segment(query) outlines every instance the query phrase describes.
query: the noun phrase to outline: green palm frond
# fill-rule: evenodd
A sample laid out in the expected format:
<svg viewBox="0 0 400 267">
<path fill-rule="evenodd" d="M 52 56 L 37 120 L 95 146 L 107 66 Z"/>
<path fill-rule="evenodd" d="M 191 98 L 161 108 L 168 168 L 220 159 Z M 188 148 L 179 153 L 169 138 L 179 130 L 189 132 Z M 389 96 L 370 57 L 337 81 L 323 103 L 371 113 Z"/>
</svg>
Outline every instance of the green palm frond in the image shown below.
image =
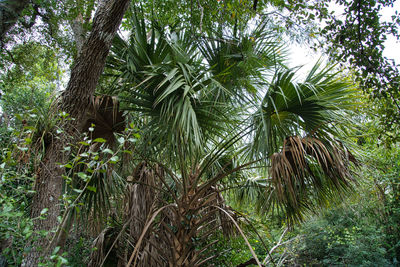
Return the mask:
<svg viewBox="0 0 400 267">
<path fill-rule="evenodd" d="M 139 112 L 147 120 L 143 130 L 143 139 L 154 148 L 155 143 L 160 148 L 172 147 L 173 151 L 184 148 L 190 153 L 203 150 L 206 139 L 211 136 L 221 136 L 224 127 L 229 121 L 226 117 L 227 111 L 233 112 L 234 108 L 218 101 L 209 96 L 218 84 L 211 78 L 211 74 L 203 67 L 202 58 L 193 42 L 189 43 L 187 33 L 167 34 L 161 30 L 154 27 L 147 33 L 143 22 L 133 17 L 134 29 L 129 41 L 124 41 L 121 37 L 117 37 L 107 66 L 112 69 L 115 74 L 116 80 L 115 85 L 119 87 L 119 93 L 125 109 Z"/>
<path fill-rule="evenodd" d="M 245 206 L 250 204 L 254 205 L 256 211 L 260 213 L 260 214 L 265 212 L 264 206 L 268 203 L 270 203 L 266 196 L 268 180 L 262 177 L 254 176 L 250 176 L 241 183 L 238 189 L 233 192 L 234 200 L 239 206 Z"/>
<path fill-rule="evenodd" d="M 286 137 L 296 135 L 306 135 L 317 136 L 330 139 L 336 132 L 335 123 L 342 122 L 344 117 L 354 105 L 354 100 L 352 95 L 354 92 L 352 85 L 345 79 L 338 77 L 337 73 L 331 73 L 332 68 L 325 68 L 319 71 L 320 64 L 318 62 L 311 71 L 305 81 L 301 83 L 295 81 L 295 72 L 288 70 L 278 71 L 270 85 L 261 103 L 252 117 L 253 135 L 253 140 L 251 147 L 253 156 L 259 153 L 266 156 L 278 151 L 281 147 Z"/>
<path fill-rule="evenodd" d="M 240 33 L 238 37 L 230 36 L 224 36 L 220 33 L 215 36 L 203 39 L 199 44 L 199 48 L 208 65 L 215 81 L 220 85 L 213 93 L 214 97 L 220 98 L 224 101 L 232 101 L 236 99 L 242 103 L 244 102 L 253 101 L 256 97 L 259 90 L 260 86 L 265 80 L 264 76 L 269 70 L 277 65 L 281 65 L 284 57 L 285 50 L 283 46 L 271 32 L 266 27 L 267 23 L 260 23 L 260 25 L 250 32 Z"/>
<path fill-rule="evenodd" d="M 248 159 L 264 159 L 261 161 L 268 166 L 264 168 L 268 173 L 268 178 L 250 183 L 248 179 L 244 187 L 250 190 L 240 190 L 239 200 L 248 197 L 256 200 L 258 211 L 265 212 L 271 209 L 285 212 L 290 223 L 303 220 L 305 213 L 311 211 L 317 206 L 323 205 L 334 196 L 352 188 L 355 182 L 350 171 L 351 163 L 355 163 L 355 159 L 344 145 L 335 139 L 338 135 L 336 124 L 343 123 L 344 119 L 355 105 L 354 92 L 348 81 L 331 72 L 333 68 L 323 68 L 321 71 L 317 63 L 304 81 L 300 83 L 295 81 L 295 72 L 288 70 L 281 70 L 277 72 L 274 79 L 270 84 L 261 103 L 257 108 L 251 118 L 250 126 L 252 131 L 245 153 Z M 264 192 L 258 191 L 261 187 L 265 188 Z"/>
<path fill-rule="evenodd" d="M 85 203 L 84 210 L 85 208 L 85 215 L 90 216 L 94 219 L 96 223 L 103 223 L 105 219 L 110 212 L 114 203 L 123 201 L 121 196 L 125 187 L 126 182 L 124 178 L 120 176 L 117 172 L 109 168 L 103 173 L 98 173 L 92 177 L 86 188 L 82 195 L 82 202 Z"/>
</svg>

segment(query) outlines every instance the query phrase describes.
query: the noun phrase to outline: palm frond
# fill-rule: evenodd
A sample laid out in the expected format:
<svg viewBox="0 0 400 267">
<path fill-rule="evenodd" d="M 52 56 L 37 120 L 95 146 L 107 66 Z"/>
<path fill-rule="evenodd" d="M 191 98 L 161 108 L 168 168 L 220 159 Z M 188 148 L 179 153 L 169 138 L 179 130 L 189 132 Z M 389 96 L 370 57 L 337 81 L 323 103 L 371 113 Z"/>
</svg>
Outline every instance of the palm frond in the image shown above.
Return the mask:
<svg viewBox="0 0 400 267">
<path fill-rule="evenodd" d="M 303 220 L 303 213 L 311 210 L 315 207 L 327 204 L 327 200 L 338 194 L 340 195 L 352 189 L 355 181 L 350 170 L 350 163 L 358 164 L 352 155 L 343 145 L 338 142 L 330 141 L 324 141 L 311 137 L 303 137 L 294 136 L 286 138 L 281 152 L 272 154 L 271 159 L 270 176 L 271 178 L 268 190 L 271 195 L 270 201 L 285 212 L 290 223 Z"/>
<path fill-rule="evenodd" d="M 199 48 L 204 58 L 207 62 L 214 81 L 221 86 L 217 87 L 213 94 L 213 98 L 218 98 L 225 102 L 237 100 L 241 102 L 241 104 L 252 101 L 258 97 L 258 93 L 260 86 L 265 80 L 264 76 L 269 70 L 277 65 L 281 65 L 284 53 L 283 45 L 280 42 L 266 27 L 267 23 L 259 23 L 261 24 L 252 31 L 247 33 L 241 33 L 235 37 L 222 36 L 221 33 L 215 37 L 204 38 L 199 44 Z"/>
<path fill-rule="evenodd" d="M 257 157 L 261 155 L 267 156 L 272 154 L 280 149 L 286 137 L 307 134 L 314 136 L 319 136 L 325 139 L 331 139 L 331 136 L 336 135 L 335 123 L 342 122 L 346 114 L 356 105 L 352 95 L 354 91 L 352 86 L 348 81 L 343 78 L 338 77 L 338 73 L 331 73 L 332 68 L 324 68 L 318 71 L 321 64 L 317 63 L 312 70 L 304 82 L 300 83 L 295 81 L 295 73 L 291 70 L 280 70 L 276 74 L 259 106 L 252 116 L 253 137 L 250 146 L 252 155 Z"/>
<path fill-rule="evenodd" d="M 91 139 L 104 138 L 110 144 L 114 144 L 114 134 L 122 132 L 125 128 L 125 124 L 124 120 L 123 113 L 119 108 L 119 102 L 117 97 L 103 95 L 101 96 L 96 96 L 92 97 L 91 106 L 88 112 L 87 117 L 88 117 L 85 123 L 84 129 L 86 133 L 91 126 L 95 129 L 91 132 Z"/>
<path fill-rule="evenodd" d="M 169 36 L 160 29 L 154 28 L 148 33 L 143 25 L 144 21 L 133 18 L 134 30 L 129 41 L 125 41 L 121 38 L 116 38 L 114 47 L 110 56 L 108 67 L 113 69 L 116 79 L 115 86 L 122 85 L 119 91 L 120 97 L 125 109 L 139 112 L 146 120 L 143 130 L 143 144 L 151 144 L 152 149 L 164 150 L 168 147 L 170 151 L 193 155 L 203 150 L 206 140 L 211 136 L 221 136 L 223 129 L 229 122 L 224 114 L 230 109 L 232 113 L 235 109 L 210 97 L 216 85 L 210 74 L 202 65 L 202 58 L 194 42 L 190 43 L 184 33 Z M 175 153 L 170 153 L 171 157 Z"/>
</svg>

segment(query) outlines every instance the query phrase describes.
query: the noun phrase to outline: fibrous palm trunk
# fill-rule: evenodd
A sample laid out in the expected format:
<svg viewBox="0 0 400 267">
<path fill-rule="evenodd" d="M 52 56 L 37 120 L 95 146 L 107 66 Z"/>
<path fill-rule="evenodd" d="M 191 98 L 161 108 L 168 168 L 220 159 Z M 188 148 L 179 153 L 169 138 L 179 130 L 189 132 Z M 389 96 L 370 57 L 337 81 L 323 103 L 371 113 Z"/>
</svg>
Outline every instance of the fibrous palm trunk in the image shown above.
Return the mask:
<svg viewBox="0 0 400 267">
<path fill-rule="evenodd" d="M 69 114 L 75 120 L 66 120 L 64 127 L 64 134 L 59 141 L 55 137 L 47 148 L 35 186 L 36 195 L 33 200 L 31 215 L 34 218 L 39 215 L 44 208 L 48 208 L 46 220 L 35 220 L 34 230 L 44 230 L 48 231 L 54 229 L 58 223 L 57 218 L 60 213 L 60 209 L 59 200 L 61 196 L 63 183 L 62 174 L 63 170 L 58 165 L 64 161 L 65 155 L 63 149 L 63 144 L 73 141 L 73 137 L 82 130 L 86 120 L 86 112 L 89 106 L 90 100 L 94 92 L 104 67 L 105 61 L 115 34 L 121 22 L 123 15 L 129 6 L 130 0 L 102 0 L 96 11 L 93 24 L 93 28 L 80 53 L 75 64 L 72 69 L 70 80 L 66 89 L 63 94 L 61 109 Z M 40 256 L 47 256 L 56 245 L 54 241 L 51 245 L 48 239 L 40 239 L 35 242 L 31 251 L 25 259 L 23 265 L 28 266 L 37 266 Z M 37 248 L 41 247 L 42 251 Z"/>
<path fill-rule="evenodd" d="M 195 186 L 187 190 L 187 194 L 183 194 L 176 209 L 175 220 L 171 222 L 175 229 L 177 229 L 171 237 L 173 241 L 172 249 L 173 255 L 169 262 L 169 266 L 180 266 L 184 267 L 201 266 L 217 255 L 206 255 L 212 247 L 213 242 L 211 236 L 220 230 L 226 236 L 232 236 L 235 232 L 232 223 L 227 219 L 225 214 L 221 213 L 219 209 L 215 208 L 217 206 L 225 210 L 230 210 L 225 205 L 222 196 L 215 187 L 211 187 L 200 194 L 199 186 Z M 194 175 L 191 180 L 197 180 Z"/>
</svg>

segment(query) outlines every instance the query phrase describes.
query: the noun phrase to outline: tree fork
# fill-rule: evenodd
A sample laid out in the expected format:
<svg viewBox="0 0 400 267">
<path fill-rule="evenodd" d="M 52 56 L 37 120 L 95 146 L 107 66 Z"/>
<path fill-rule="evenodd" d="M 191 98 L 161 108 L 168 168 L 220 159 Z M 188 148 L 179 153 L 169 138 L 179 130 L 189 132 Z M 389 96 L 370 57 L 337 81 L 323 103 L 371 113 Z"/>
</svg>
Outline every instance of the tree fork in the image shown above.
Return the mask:
<svg viewBox="0 0 400 267">
<path fill-rule="evenodd" d="M 36 193 L 33 199 L 31 214 L 32 219 L 38 217 L 43 209 L 48 208 L 47 217 L 43 220 L 35 220 L 34 227 L 35 230 L 44 230 L 49 231 L 54 229 L 58 224 L 57 218 L 60 213 L 60 209 L 59 200 L 61 196 L 63 180 L 62 176 L 63 170 L 59 165 L 68 156 L 62 151 L 64 143 L 71 142 L 76 134 L 82 131 L 85 123 L 87 110 L 101 74 L 104 68 L 105 62 L 115 34 L 129 5 L 130 0 L 104 0 L 99 3 L 94 19 L 92 31 L 83 46 L 81 51 L 71 71 L 70 79 L 66 89 L 62 94 L 61 110 L 67 112 L 73 120 L 66 120 L 63 126 L 66 135 L 61 137 L 61 140 L 55 139 L 51 142 L 46 151 L 35 185 L 35 189 Z M 49 255 L 54 250 L 54 245 L 49 248 L 49 241 L 46 237 L 34 242 L 32 250 L 24 259 L 23 266 L 37 266 L 40 257 Z M 37 250 L 40 246 L 43 251 Z"/>
</svg>

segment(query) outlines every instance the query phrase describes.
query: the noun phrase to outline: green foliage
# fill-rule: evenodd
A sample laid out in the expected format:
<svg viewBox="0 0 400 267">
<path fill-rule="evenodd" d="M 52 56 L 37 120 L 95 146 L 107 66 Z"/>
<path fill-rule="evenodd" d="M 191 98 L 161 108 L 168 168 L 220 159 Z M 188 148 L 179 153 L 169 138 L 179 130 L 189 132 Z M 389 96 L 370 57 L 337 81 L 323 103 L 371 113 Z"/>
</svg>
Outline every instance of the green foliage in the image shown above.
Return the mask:
<svg viewBox="0 0 400 267">
<path fill-rule="evenodd" d="M 34 231 L 33 228 L 33 222 L 26 213 L 28 202 L 26 198 L 26 192 L 29 192 L 29 188 L 26 186 L 17 185 L 16 179 L 27 179 L 27 177 L 21 177 L 19 173 L 8 171 L 6 174 L 4 168 L 0 171 L 2 172 L 0 186 L 0 231 L 1 255 L 5 256 L 9 264 L 13 266 L 18 266 L 22 262 L 25 245 L 30 239 Z"/>
<path fill-rule="evenodd" d="M 17 140 L 18 143 L 12 142 L 1 142 L 1 152 L 0 179 L 0 243 L 1 255 L 5 256 L 9 264 L 16 266 L 21 264 L 26 247 L 25 246 L 32 237 L 35 232 L 33 228 L 33 220 L 38 220 L 41 218 L 29 218 L 29 203 L 33 194 L 32 187 L 33 179 L 29 148 L 31 144 L 27 144 L 26 139 L 20 137 L 26 136 L 26 129 L 21 131 L 12 129 L 6 129 L 4 135 L 9 136 L 9 140 Z M 39 236 L 46 235 L 43 231 Z"/>
<path fill-rule="evenodd" d="M 379 215 L 378 219 L 384 230 L 385 236 L 385 247 L 387 251 L 387 258 L 391 260 L 395 259 L 400 260 L 400 231 L 397 226 L 400 222 L 400 151 L 398 143 L 391 143 L 391 148 L 385 147 L 384 144 L 377 146 L 377 139 L 373 140 L 375 135 L 371 134 L 371 139 L 367 137 L 363 140 L 366 142 L 363 146 L 366 150 L 364 157 L 367 168 L 362 174 L 368 179 L 369 190 L 366 194 L 367 199 L 371 194 L 375 194 L 377 203 L 374 211 Z"/>
<path fill-rule="evenodd" d="M 64 57 L 70 59 L 75 56 L 77 51 L 73 33 L 70 29 L 72 24 L 77 21 L 81 24 L 84 30 L 84 35 L 91 26 L 93 12 L 96 6 L 95 1 L 91 0 L 78 1 L 72 0 L 63 1 L 53 0 L 47 1 L 39 0 L 23 1 L 2 1 L 0 5 L 1 12 L 9 7 L 14 2 L 25 2 L 25 9 L 17 15 L 14 25 L 1 40 L 1 46 L 0 55 L 1 63 L 14 64 L 12 49 L 22 43 L 27 43 L 32 42 L 54 48 L 60 57 Z M 4 23 L 5 17 L 0 20 L 0 24 Z"/>
<path fill-rule="evenodd" d="M 61 73 L 59 71 L 59 65 L 57 55 L 57 50 L 48 46 L 32 41 L 16 45 L 9 51 L 9 62 L 5 61 L 0 62 L 1 68 L 0 72 L 1 78 L 1 90 L 11 90 L 17 86 L 34 84 L 43 86 L 47 82 L 54 84 Z"/>
<path fill-rule="evenodd" d="M 64 250 L 68 251 L 67 261 L 68 259 L 68 265 L 72 267 L 76 267 L 83 266 L 87 265 L 89 256 L 91 251 L 91 246 L 93 241 L 89 238 L 86 238 L 82 236 L 78 237 L 71 236 L 67 241 L 66 245 L 67 249 Z"/>
<path fill-rule="evenodd" d="M 126 128 L 124 132 L 119 135 L 117 139 L 117 143 L 111 146 L 102 138 L 97 138 L 93 140 L 89 135 L 94 131 L 94 125 L 88 129 L 90 134 L 82 137 L 81 141 L 75 144 L 68 144 L 63 148 L 67 151 L 71 151 L 69 160 L 61 166 L 67 170 L 63 176 L 66 186 L 66 192 L 63 197 L 65 211 L 63 220 L 70 220 L 70 216 L 82 217 L 85 223 L 89 218 L 96 223 L 104 224 L 108 219 L 109 211 L 116 205 L 121 202 L 126 184 L 125 178 L 121 176 L 121 170 L 123 166 L 123 162 L 127 160 L 132 160 L 133 155 L 134 145 L 140 136 L 137 133 L 137 129 L 130 127 Z"/>
<path fill-rule="evenodd" d="M 192 35 L 202 35 L 205 33 L 211 32 L 218 28 L 226 27 L 233 28 L 234 25 L 240 25 L 245 26 L 251 18 L 253 18 L 256 14 L 253 9 L 253 1 L 249 0 L 229 0 L 225 1 L 211 0 L 195 1 L 172 0 L 167 0 L 163 1 L 136 1 L 138 6 L 142 7 L 147 17 L 157 21 L 164 26 L 171 26 L 177 30 L 182 29 L 188 30 Z M 264 1 L 260 1 L 259 8 L 265 7 Z M 128 16 L 132 14 L 129 11 Z"/>
<path fill-rule="evenodd" d="M 242 237 L 238 236 L 227 238 L 221 235 L 219 238 L 219 243 L 215 247 L 213 253 L 219 256 L 215 259 L 209 263 L 219 267 L 227 266 L 232 267 L 246 262 L 251 259 L 252 259 L 252 255 Z M 265 258 L 265 250 L 261 242 L 256 238 L 248 237 L 250 243 L 256 253 L 258 258 L 261 259 Z"/>
<path fill-rule="evenodd" d="M 390 261 L 386 258 L 385 239 L 384 233 L 382 227 L 373 220 L 372 214 L 363 214 L 360 206 L 353 205 L 351 206 L 346 206 L 330 210 L 320 218 L 316 218 L 306 224 L 300 231 L 300 236 L 292 245 L 292 251 L 293 255 L 292 264 L 308 265 L 319 264 L 323 266 L 341 265 L 350 266 L 390 266 Z"/>
<path fill-rule="evenodd" d="M 38 232 L 33 230 L 33 221 L 43 219 L 46 215 L 46 209 L 42 211 L 41 216 L 37 218 L 30 218 L 30 205 L 34 191 L 32 191 L 35 176 L 42 152 L 45 133 L 42 132 L 43 128 L 36 128 L 44 123 L 51 123 L 45 127 L 56 137 L 64 133 L 59 126 L 63 124 L 63 120 L 70 119 L 67 114 L 62 113 L 58 116 L 48 115 L 44 118 L 32 109 L 21 114 L 9 113 L 14 116 L 13 127 L 4 128 L 3 142 L 1 143 L 2 161 L 0 167 L 0 242 L 1 253 L 10 265 L 20 265 L 24 256 L 29 249 L 29 243 L 38 238 L 47 238 L 47 232 Z M 76 144 L 66 144 L 64 150 L 72 150 L 71 159 L 63 165 L 67 171 L 65 176 L 65 193 L 62 198 L 64 214 L 60 218 L 61 222 L 67 221 L 67 225 L 75 222 L 74 218 L 81 218 L 86 225 L 85 230 L 87 230 L 95 224 L 107 223 L 109 211 L 124 196 L 122 191 L 126 181 L 115 171 L 122 168 L 123 162 L 132 156 L 131 146 L 140 138 L 132 123 L 117 139 L 116 144 L 110 149 L 104 138 L 91 139 L 88 135 Z M 78 262 L 82 263 L 85 259 L 76 257 L 69 251 L 59 251 L 55 250 L 49 260 L 44 260 L 41 266 L 81 266 Z M 71 250 L 77 250 L 85 244 L 88 249 L 87 241 L 82 240 L 76 246 L 70 245 Z M 95 129 L 91 127 L 89 131 L 89 136 Z M 92 220 L 88 225 L 88 218 Z M 23 110 L 19 106 L 17 110 Z"/>
<path fill-rule="evenodd" d="M 11 206 L 5 206 L 0 213 L 0 217 L 2 221 L 0 228 L 2 246 L 3 246 L 1 255 L 5 257 L 7 262 L 13 265 L 17 265 L 21 264 L 23 257 L 23 250 L 24 246 L 29 239 L 33 231 L 32 228 L 32 223 L 27 217 L 21 219 L 21 212 L 11 211 L 15 208 Z M 22 220 L 17 224 L 10 223 L 10 216 L 15 220 Z M 12 246 L 13 247 L 8 247 L 8 242 L 12 242 Z M 12 228 L 12 241 L 11 241 L 10 237 L 11 231 Z"/>
<path fill-rule="evenodd" d="M 338 0 L 337 3 L 346 10 L 343 14 L 336 14 L 332 13 L 328 18 L 326 27 L 321 30 L 321 36 L 330 42 L 324 42 L 324 46 L 333 59 L 345 63 L 349 63 L 361 88 L 370 95 L 374 99 L 384 99 L 377 107 L 381 115 L 381 126 L 390 131 L 397 128 L 400 122 L 400 96 L 398 88 L 400 73 L 395 61 L 383 55 L 385 47 L 385 42 L 389 36 L 399 39 L 398 27 L 400 24 L 399 14 L 397 12 L 392 17 L 392 21 L 384 21 L 380 11 L 385 8 L 393 7 L 394 0 L 366 1 L 352 1 Z"/>
<path fill-rule="evenodd" d="M 31 42 L 13 48 L 14 58 L 15 63 L 8 66 L 3 66 L 4 68 L 0 73 L 0 89 L 2 93 L 0 101 L 3 125 L 14 127 L 21 125 L 22 115 L 25 120 L 25 124 L 31 126 L 36 126 L 37 116 L 41 116 L 42 120 L 46 120 L 49 115 L 49 110 L 53 95 L 59 84 L 59 79 L 61 74 L 54 49 Z M 28 111 L 32 113 L 28 116 L 24 116 Z M 19 121 L 14 118 L 19 116 Z"/>
</svg>

